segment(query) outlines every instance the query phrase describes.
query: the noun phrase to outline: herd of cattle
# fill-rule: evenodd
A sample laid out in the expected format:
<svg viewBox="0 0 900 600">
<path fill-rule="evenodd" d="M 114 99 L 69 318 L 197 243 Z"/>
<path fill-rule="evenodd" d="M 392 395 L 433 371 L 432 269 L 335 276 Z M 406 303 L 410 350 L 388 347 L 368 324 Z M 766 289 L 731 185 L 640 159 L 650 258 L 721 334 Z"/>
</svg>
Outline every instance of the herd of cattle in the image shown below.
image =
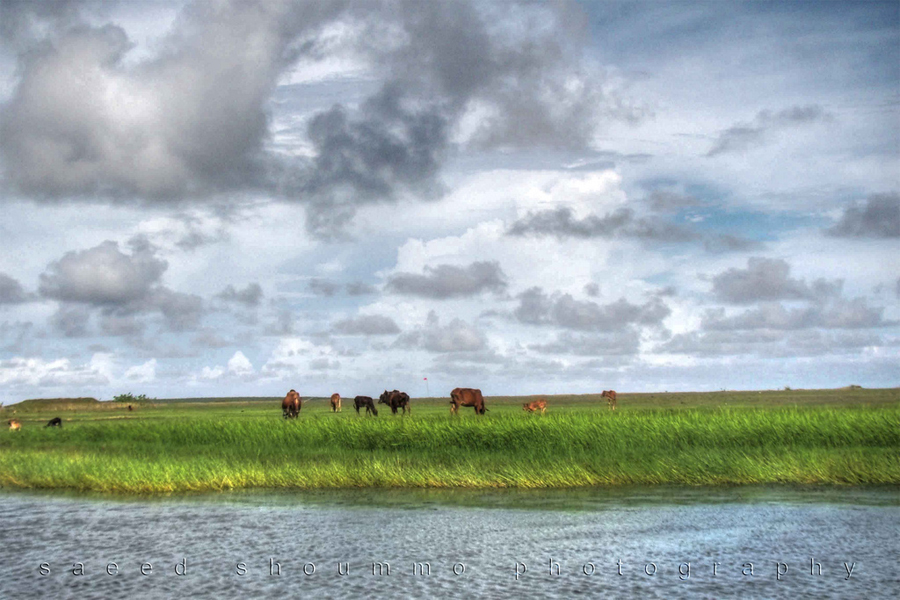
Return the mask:
<svg viewBox="0 0 900 600">
<path fill-rule="evenodd" d="M 488 411 L 481 390 L 470 388 L 456 388 L 451 392 L 450 409 L 451 415 L 458 414 L 459 407 L 473 407 L 476 414 L 483 415 Z M 390 407 L 393 414 L 397 414 L 398 410 L 403 414 L 411 414 L 409 394 L 397 390 L 389 391 L 385 390 L 379 398 L 378 404 L 384 404 Z M 288 419 L 297 417 L 302 407 L 302 400 L 298 393 L 292 389 L 286 396 L 282 403 L 283 418 Z M 365 409 L 365 414 L 378 415 L 376 404 L 372 397 L 365 396 L 355 396 L 354 401 L 354 406 L 358 415 L 361 409 Z M 543 415 L 547 407 L 547 402 L 544 398 L 530 403 L 523 403 L 523 411 L 532 412 L 540 411 Z M 607 399 L 609 409 L 614 411 L 617 407 L 617 396 L 615 390 L 604 390 L 600 396 Z M 333 412 L 341 412 L 341 396 L 336 393 L 331 396 L 330 402 Z"/>
<path fill-rule="evenodd" d="M 488 411 L 480 389 L 466 388 L 456 388 L 451 392 L 450 409 L 451 415 L 458 414 L 459 407 L 473 407 L 476 414 L 483 415 Z M 384 404 L 390 407 L 393 414 L 411 414 L 409 394 L 397 390 L 389 391 L 385 390 L 379 398 L 378 404 Z M 285 419 L 298 417 L 302 406 L 302 399 L 297 391 L 291 389 L 282 402 L 282 412 Z M 365 414 L 378 415 L 375 401 L 369 396 L 355 396 L 354 406 L 358 415 L 361 409 L 365 409 Z M 532 413 L 538 411 L 544 414 L 547 407 L 547 401 L 543 399 L 523 404 L 523 410 Z M 609 410 L 615 410 L 617 406 L 616 392 L 612 390 L 603 390 L 601 397 L 606 398 Z M 341 412 L 341 396 L 336 393 L 331 396 L 330 401 L 333 412 Z M 21 422 L 17 419 L 12 419 L 8 421 L 9 430 L 21 430 Z M 62 427 L 62 421 L 58 416 L 49 421 L 45 427 Z M 129 404 L 128 411 L 133 410 Z"/>
</svg>

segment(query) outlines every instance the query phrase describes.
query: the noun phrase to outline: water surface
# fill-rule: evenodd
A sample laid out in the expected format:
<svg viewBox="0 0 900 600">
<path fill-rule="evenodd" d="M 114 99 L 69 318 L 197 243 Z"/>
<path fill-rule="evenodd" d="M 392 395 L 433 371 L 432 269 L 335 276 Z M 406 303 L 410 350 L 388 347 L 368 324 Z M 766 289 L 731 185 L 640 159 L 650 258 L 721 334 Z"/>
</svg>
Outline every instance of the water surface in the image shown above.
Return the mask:
<svg viewBox="0 0 900 600">
<path fill-rule="evenodd" d="M 900 489 L 893 487 L 756 487 L 710 488 L 644 487 L 531 492 L 402 490 L 287 492 L 248 492 L 168 498 L 116 498 L 70 494 L 0 493 L 0 559 L 7 575 L 0 580 L 0 598 L 315 597 L 417 598 L 436 597 L 632 597 L 649 598 L 742 597 L 895 598 L 900 596 L 900 541 Z M 151 564 L 148 575 L 141 575 L 141 566 Z M 419 562 L 426 574 L 412 572 Z"/>
</svg>

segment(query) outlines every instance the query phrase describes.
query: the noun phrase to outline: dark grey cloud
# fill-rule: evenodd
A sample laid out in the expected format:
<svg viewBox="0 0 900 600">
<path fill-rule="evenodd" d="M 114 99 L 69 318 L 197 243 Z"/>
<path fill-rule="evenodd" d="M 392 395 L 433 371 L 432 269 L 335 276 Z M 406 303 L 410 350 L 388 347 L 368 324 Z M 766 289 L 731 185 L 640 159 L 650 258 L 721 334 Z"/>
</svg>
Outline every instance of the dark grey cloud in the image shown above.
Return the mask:
<svg viewBox="0 0 900 600">
<path fill-rule="evenodd" d="M 841 280 L 828 281 L 820 278 L 811 284 L 790 277 L 790 266 L 785 260 L 750 257 L 746 269 L 732 268 L 712 278 L 713 290 L 718 299 L 732 303 L 751 303 L 759 301 L 784 300 L 821 300 L 839 295 L 843 284 Z"/>
<path fill-rule="evenodd" d="M 434 311 L 431 310 L 424 325 L 401 335 L 391 346 L 397 348 L 420 348 L 433 353 L 448 353 L 461 352 L 472 353 L 482 351 L 487 349 L 486 339 L 481 332 L 469 324 L 459 319 L 453 319 L 448 325 L 441 325 L 440 320 Z"/>
<path fill-rule="evenodd" d="M 234 286 L 229 284 L 216 296 L 225 301 L 241 304 L 251 308 L 259 305 L 263 296 L 262 287 L 257 283 L 251 283 L 241 290 L 237 290 Z"/>
<path fill-rule="evenodd" d="M 378 289 L 373 286 L 362 282 L 353 282 L 347 284 L 346 288 L 349 295 L 354 296 L 371 295 L 377 293 Z"/>
<path fill-rule="evenodd" d="M 115 25 L 92 26 L 85 23 L 49 30 L 45 40 L 21 58 L 19 83 L 0 117 L 0 148 L 7 181 L 15 190 L 30 197 L 53 199 L 100 196 L 122 199 L 168 200 L 259 187 L 266 172 L 264 144 L 269 134 L 267 104 L 280 74 L 310 47 L 304 37 L 344 8 L 339 4 L 233 2 L 188 2 L 156 56 L 133 66 L 123 62 L 132 45 L 124 30 Z M 31 16 L 41 18 L 40 9 Z"/>
<path fill-rule="evenodd" d="M 872 194 L 862 206 L 856 205 L 848 207 L 838 222 L 832 227 L 825 230 L 826 234 L 837 237 L 870 238 L 893 238 L 900 237 L 900 193 L 895 192 L 887 194 Z"/>
<path fill-rule="evenodd" d="M 595 297 L 599 296 L 599 284 L 592 282 L 584 285 L 584 293 L 590 297 Z"/>
<path fill-rule="evenodd" d="M 682 243 L 702 241 L 704 247 L 707 251 L 715 253 L 756 249 L 763 245 L 758 242 L 730 234 L 703 235 L 690 227 L 675 223 L 656 216 L 639 217 L 630 208 L 619 208 L 603 216 L 589 215 L 581 219 L 576 218 L 568 206 L 555 209 L 533 212 L 513 223 L 507 231 L 507 235 L 522 236 L 537 236 L 552 235 L 560 239 L 573 238 L 587 239 L 596 238 L 632 238 L 647 242 Z"/>
<path fill-rule="evenodd" d="M 791 358 L 832 354 L 857 354 L 867 347 L 882 347 L 887 345 L 886 341 L 878 335 L 862 332 L 830 331 L 813 330 L 790 332 L 766 329 L 768 330 L 690 332 L 673 336 L 671 340 L 657 347 L 656 352 L 691 355 L 701 357 L 712 357 L 736 355 L 754 355 L 764 359 L 781 358 Z"/>
<path fill-rule="evenodd" d="M 340 289 L 341 285 L 332 281 L 319 278 L 311 278 L 308 283 L 308 289 L 314 294 L 318 296 L 333 297 Z"/>
<path fill-rule="evenodd" d="M 185 331 L 197 329 L 205 313 L 202 299 L 196 295 L 176 292 L 164 287 L 158 287 L 151 292 L 141 309 L 146 310 L 159 310 L 165 318 L 168 328 L 173 331 Z"/>
<path fill-rule="evenodd" d="M 640 333 L 636 328 L 630 327 L 625 330 L 602 334 L 578 334 L 568 331 L 560 332 L 554 341 L 543 344 L 535 344 L 528 347 L 530 349 L 543 354 L 557 354 L 587 356 L 606 356 L 637 355 L 640 345 Z"/>
<path fill-rule="evenodd" d="M 704 249 L 708 252 L 713 253 L 720 253 L 759 250 L 763 248 L 764 244 L 758 241 L 730 234 L 706 235 L 703 240 Z"/>
<path fill-rule="evenodd" d="M 829 120 L 830 116 L 821 106 L 815 105 L 795 106 L 776 112 L 765 110 L 759 112 L 751 123 L 742 123 L 722 131 L 707 154 L 708 157 L 729 153 L 740 153 L 763 143 L 771 132 L 792 127 Z"/>
<path fill-rule="evenodd" d="M 0 304 L 18 304 L 28 301 L 29 296 L 19 282 L 6 274 L 0 273 Z"/>
<path fill-rule="evenodd" d="M 339 370 L 341 366 L 340 362 L 336 360 L 332 360 L 325 357 L 322 357 L 311 360 L 309 363 L 309 368 L 314 371 Z"/>
<path fill-rule="evenodd" d="M 104 336 L 141 337 L 147 325 L 134 314 L 101 314 L 98 323 L 99 328 Z"/>
<path fill-rule="evenodd" d="M 569 207 L 559 208 L 531 213 L 512 224 L 508 231 L 510 235 L 522 236 L 529 235 L 553 235 L 559 238 L 595 238 L 630 237 L 666 241 L 688 241 L 697 239 L 699 234 L 674 224 L 667 223 L 659 219 L 636 217 L 633 210 L 626 208 L 619 208 L 603 217 L 592 215 L 577 220 Z"/>
<path fill-rule="evenodd" d="M 693 196 L 674 192 L 667 190 L 658 189 L 651 192 L 644 201 L 651 210 L 658 212 L 677 212 L 686 208 L 692 208 L 706 204 Z"/>
<path fill-rule="evenodd" d="M 84 17 L 76 4 L 11 3 L 3 26 L 41 37 L 20 60 L 18 82 L 0 117 L 0 150 L 6 187 L 28 197 L 55 201 L 73 198 L 158 201 L 203 199 L 246 191 L 262 191 L 278 198 L 302 202 L 308 207 L 307 227 L 319 236 L 334 236 L 362 204 L 389 201 L 407 193 L 425 199 L 441 193 L 440 172 L 451 145 L 450 134 L 476 108 L 485 115 L 467 142 L 483 148 L 588 148 L 600 123 L 611 119 L 638 121 L 646 112 L 610 90 L 602 73 L 593 72 L 582 53 L 587 37 L 574 35 L 572 25 L 584 19 L 566 17 L 555 7 L 529 3 L 415 2 L 346 3 L 233 2 L 187 2 L 156 54 L 140 62 L 128 61 L 132 43 L 122 28 Z M 270 101 L 280 77 L 300 59 L 313 62 L 332 56 L 335 46 L 372 64 L 381 89 L 357 105 L 337 105 L 313 115 L 304 125 L 312 156 L 281 153 L 270 146 Z M 359 34 L 325 38 L 322 31 L 337 24 Z M 208 240 L 195 231 L 178 243 L 189 249 Z"/>
<path fill-rule="evenodd" d="M 88 325 L 92 314 L 89 306 L 79 305 L 61 305 L 55 314 L 50 317 L 49 323 L 52 328 L 66 337 L 84 337 L 88 335 Z"/>
<path fill-rule="evenodd" d="M 512 314 L 521 323 L 540 325 L 551 325 L 579 331 L 623 331 L 634 325 L 660 326 L 662 322 L 671 312 L 667 305 L 658 297 L 653 298 L 643 305 L 635 305 L 623 299 L 603 306 L 592 301 L 577 301 L 569 294 L 556 294 L 549 296 L 540 288 L 534 287 L 518 295 L 519 304 Z"/>
<path fill-rule="evenodd" d="M 399 273 L 389 278 L 385 289 L 393 293 L 418 296 L 436 299 L 443 299 L 473 296 L 488 291 L 499 293 L 505 290 L 507 285 L 505 275 L 497 262 L 482 261 L 473 263 L 466 267 L 461 267 L 450 265 L 439 265 L 435 267 L 425 267 L 425 274 Z"/>
<path fill-rule="evenodd" d="M 400 328 L 392 318 L 381 315 L 363 315 L 355 318 L 342 320 L 335 323 L 334 328 L 335 332 L 347 335 L 387 335 L 400 333 Z"/>
<path fill-rule="evenodd" d="M 882 327 L 896 325 L 897 321 L 884 321 L 883 316 L 883 308 L 869 306 L 864 298 L 849 299 L 833 298 L 820 303 L 798 308 L 787 308 L 778 302 L 768 302 L 733 316 L 726 316 L 724 309 L 711 309 L 706 312 L 701 322 L 701 328 L 707 330 L 750 330 L 757 329 L 796 330 L 814 328 L 839 329 L 854 329 Z"/>
</svg>

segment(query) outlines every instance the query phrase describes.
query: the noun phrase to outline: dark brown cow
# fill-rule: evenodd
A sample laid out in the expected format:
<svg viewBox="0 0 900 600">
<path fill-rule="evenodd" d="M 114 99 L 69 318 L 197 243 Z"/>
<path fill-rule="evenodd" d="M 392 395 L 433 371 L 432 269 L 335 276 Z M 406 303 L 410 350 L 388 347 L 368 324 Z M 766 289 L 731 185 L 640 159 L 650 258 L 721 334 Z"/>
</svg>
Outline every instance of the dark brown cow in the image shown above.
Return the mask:
<svg viewBox="0 0 900 600">
<path fill-rule="evenodd" d="M 409 406 L 410 397 L 407 393 L 396 390 L 389 392 L 385 389 L 379 400 L 379 404 L 385 404 L 390 406 L 393 414 L 397 413 L 398 408 L 400 408 L 403 414 L 410 413 L 411 415 L 411 409 Z"/>
<path fill-rule="evenodd" d="M 15 431 L 21 430 L 21 424 L 19 420 L 15 419 L 12 419 L 8 421 L 9 429 Z"/>
<path fill-rule="evenodd" d="M 547 406 L 547 402 L 544 398 L 530 403 L 523 403 L 523 410 L 532 413 L 538 410 L 543 414 L 544 414 Z"/>
<path fill-rule="evenodd" d="M 484 400 L 480 389 L 464 388 L 455 388 L 451 393 L 451 414 L 458 414 L 458 410 L 460 406 L 472 406 L 477 414 L 484 415 L 486 411 Z"/>
<path fill-rule="evenodd" d="M 57 417 L 56 417 L 52 419 L 44 426 L 47 427 L 62 427 L 62 422 L 61 418 Z"/>
<path fill-rule="evenodd" d="M 132 405 L 129 405 L 128 404 L 127 409 L 129 412 L 133 411 L 133 409 Z"/>
<path fill-rule="evenodd" d="M 331 397 L 331 404 L 333 412 L 341 412 L 341 397 L 338 393 L 334 393 Z"/>
<path fill-rule="evenodd" d="M 609 410 L 616 410 L 617 406 L 617 393 L 613 390 L 604 390 L 600 396 L 607 398 Z"/>
<path fill-rule="evenodd" d="M 372 413 L 373 415 L 377 417 L 377 410 L 374 402 L 371 397 L 361 396 L 355 396 L 354 403 L 356 411 L 359 415 L 360 408 L 366 407 L 366 414 Z"/>
<path fill-rule="evenodd" d="M 302 406 L 302 401 L 300 395 L 292 388 L 286 396 L 282 403 L 283 418 L 297 418 Z"/>
</svg>

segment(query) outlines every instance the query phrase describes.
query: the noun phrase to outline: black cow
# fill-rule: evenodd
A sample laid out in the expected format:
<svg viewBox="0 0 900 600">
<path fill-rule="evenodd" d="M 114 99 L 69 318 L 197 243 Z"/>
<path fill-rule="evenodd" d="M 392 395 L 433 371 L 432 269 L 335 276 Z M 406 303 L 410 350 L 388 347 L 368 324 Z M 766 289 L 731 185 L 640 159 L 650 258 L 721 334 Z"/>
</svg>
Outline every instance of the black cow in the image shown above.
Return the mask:
<svg viewBox="0 0 900 600">
<path fill-rule="evenodd" d="M 354 400 L 355 408 L 357 413 L 359 414 L 360 409 L 364 407 L 366 410 L 366 414 L 372 413 L 376 417 L 378 413 L 373 400 L 371 397 L 361 396 L 356 396 Z"/>
<path fill-rule="evenodd" d="M 397 413 L 399 407 L 405 415 L 408 411 L 411 415 L 411 410 L 409 406 L 410 397 L 406 393 L 395 390 L 391 392 L 385 390 L 380 397 L 379 403 L 389 405 L 393 414 Z"/>
<path fill-rule="evenodd" d="M 47 427 L 62 427 L 62 422 L 61 418 L 57 417 L 56 417 L 52 419 L 44 426 Z"/>
</svg>

